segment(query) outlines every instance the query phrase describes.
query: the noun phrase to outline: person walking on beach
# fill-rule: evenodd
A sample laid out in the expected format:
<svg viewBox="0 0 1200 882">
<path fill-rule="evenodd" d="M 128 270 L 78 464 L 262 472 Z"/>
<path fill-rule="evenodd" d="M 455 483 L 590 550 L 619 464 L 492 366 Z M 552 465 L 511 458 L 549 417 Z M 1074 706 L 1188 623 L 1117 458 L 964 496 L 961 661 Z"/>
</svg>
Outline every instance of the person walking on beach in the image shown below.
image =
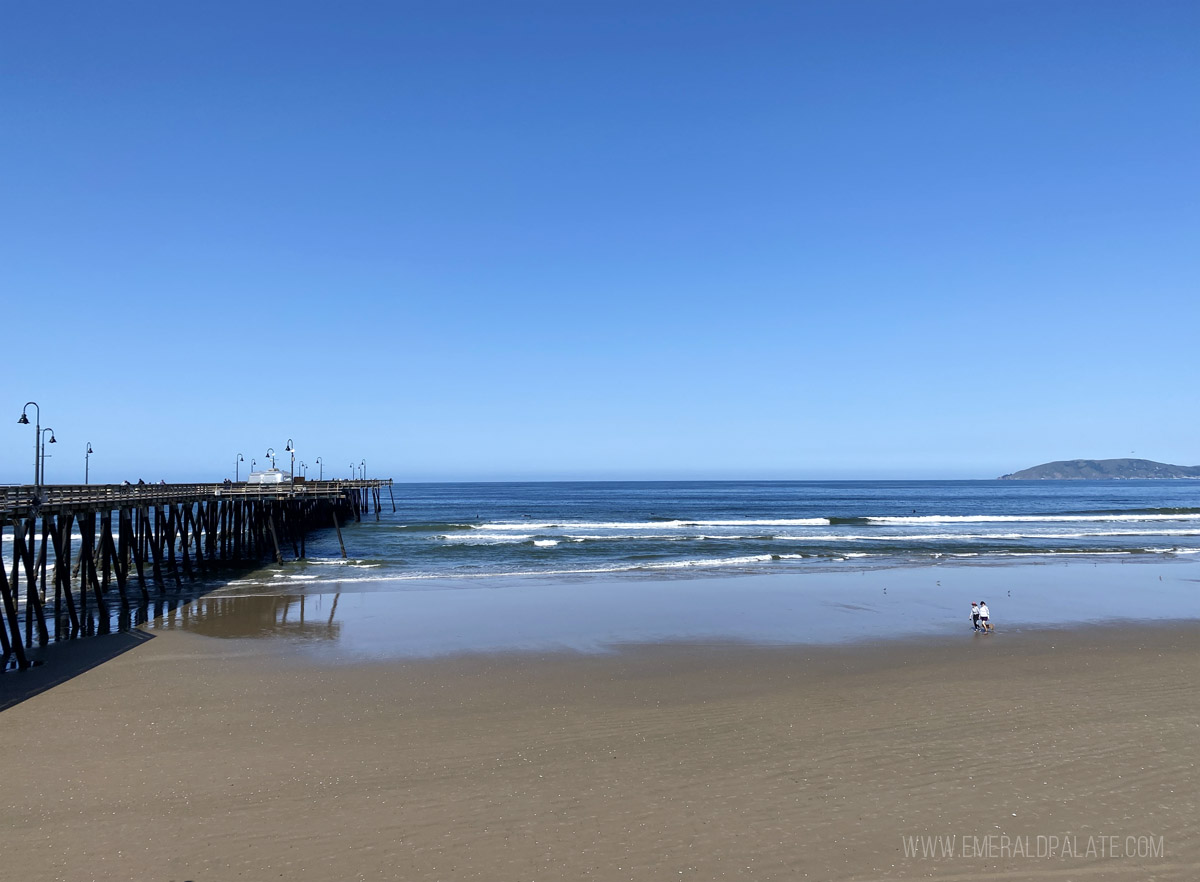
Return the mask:
<svg viewBox="0 0 1200 882">
<path fill-rule="evenodd" d="M 980 615 L 978 605 L 976 602 L 972 602 L 971 607 L 971 617 L 973 626 L 973 630 L 977 632 L 981 630 L 980 623 Z"/>
<path fill-rule="evenodd" d="M 990 622 L 990 611 L 985 601 L 980 601 L 979 610 L 979 619 L 985 632 L 991 632 L 993 629 Z"/>
</svg>

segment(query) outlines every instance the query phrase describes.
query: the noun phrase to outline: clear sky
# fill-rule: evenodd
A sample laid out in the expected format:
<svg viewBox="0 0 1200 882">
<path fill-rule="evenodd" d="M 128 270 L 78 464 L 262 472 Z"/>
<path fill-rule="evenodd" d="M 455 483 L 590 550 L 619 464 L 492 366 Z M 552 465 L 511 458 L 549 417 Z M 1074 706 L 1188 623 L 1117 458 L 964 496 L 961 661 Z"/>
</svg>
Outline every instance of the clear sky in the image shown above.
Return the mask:
<svg viewBox="0 0 1200 882">
<path fill-rule="evenodd" d="M 35 399 L 59 443 L 48 448 L 48 481 L 82 481 L 86 442 L 92 442 L 92 480 L 218 480 L 294 438 L 301 459 L 346 476 L 352 461 L 394 479 L 991 477 L 1051 459 L 1128 456 L 1200 464 L 1200 296 L 1200 3 L 841 0 L 826 2 L 214 2 L 8 0 L 0 5 L 0 321 L 6 358 L 0 395 L 0 481 L 31 481 L 34 427 L 16 424 L 25 400 Z"/>
</svg>

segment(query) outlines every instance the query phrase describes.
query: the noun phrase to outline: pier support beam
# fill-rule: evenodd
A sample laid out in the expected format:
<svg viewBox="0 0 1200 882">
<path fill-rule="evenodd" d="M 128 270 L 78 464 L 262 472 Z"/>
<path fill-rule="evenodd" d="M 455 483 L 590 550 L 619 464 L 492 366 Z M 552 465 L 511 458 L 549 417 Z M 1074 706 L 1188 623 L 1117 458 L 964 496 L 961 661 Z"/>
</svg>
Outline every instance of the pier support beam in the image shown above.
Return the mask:
<svg viewBox="0 0 1200 882">
<path fill-rule="evenodd" d="M 336 508 L 332 513 L 333 523 L 336 531 L 342 558 L 347 560 L 347 555 L 338 518 Z"/>
<path fill-rule="evenodd" d="M 360 522 L 374 504 L 376 520 L 381 519 L 383 483 L 387 483 L 393 512 L 397 509 L 390 481 L 318 482 L 280 487 L 247 488 L 243 485 L 104 485 L 4 488 L 0 513 L 0 549 L 12 549 L 12 562 L 0 556 L 0 648 L 4 664 L 30 665 L 34 645 L 46 646 L 50 640 L 47 616 L 54 616 L 54 641 L 140 624 L 174 606 L 171 589 L 183 590 L 183 580 L 213 579 L 225 568 L 252 565 L 269 558 L 283 564 L 282 548 L 289 543 L 297 560 L 306 559 L 308 533 L 327 528 L 332 518 L 342 559 L 349 559 L 341 523 L 349 518 Z M 147 582 L 153 578 L 161 598 L 152 613 Z M 114 581 L 119 604 L 111 602 L 110 585 Z M 136 573 L 138 592 L 129 591 Z M 38 547 L 38 517 L 41 521 L 41 543 Z M 13 528 L 11 544 L 4 531 Z"/>
<path fill-rule="evenodd" d="M 10 591 L 10 581 L 0 561 L 0 601 L 3 605 L 4 613 L 8 628 L 8 635 L 0 634 L 0 648 L 3 652 L 3 660 L 6 665 L 10 655 L 14 655 L 21 670 L 30 667 L 21 639 L 20 624 L 13 592 L 17 589 L 16 579 L 18 571 L 17 566 L 18 562 L 14 553 L 12 588 Z"/>
<path fill-rule="evenodd" d="M 278 564 L 283 564 L 283 560 L 276 530 L 274 519 L 271 513 L 268 513 L 266 517 L 267 523 L 274 548 L 275 559 Z"/>
</svg>

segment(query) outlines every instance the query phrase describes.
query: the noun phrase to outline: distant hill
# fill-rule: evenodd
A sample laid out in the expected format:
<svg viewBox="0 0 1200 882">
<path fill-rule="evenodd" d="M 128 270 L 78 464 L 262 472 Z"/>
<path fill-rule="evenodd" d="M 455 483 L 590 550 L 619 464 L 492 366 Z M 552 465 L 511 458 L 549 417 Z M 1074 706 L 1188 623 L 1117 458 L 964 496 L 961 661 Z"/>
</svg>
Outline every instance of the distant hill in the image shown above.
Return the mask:
<svg viewBox="0 0 1200 882">
<path fill-rule="evenodd" d="M 1002 476 L 999 480 L 1112 480 L 1200 478 L 1200 466 L 1183 466 L 1167 464 L 1141 459 L 1121 458 L 1123 459 L 1057 461 L 1043 464 Z"/>
</svg>

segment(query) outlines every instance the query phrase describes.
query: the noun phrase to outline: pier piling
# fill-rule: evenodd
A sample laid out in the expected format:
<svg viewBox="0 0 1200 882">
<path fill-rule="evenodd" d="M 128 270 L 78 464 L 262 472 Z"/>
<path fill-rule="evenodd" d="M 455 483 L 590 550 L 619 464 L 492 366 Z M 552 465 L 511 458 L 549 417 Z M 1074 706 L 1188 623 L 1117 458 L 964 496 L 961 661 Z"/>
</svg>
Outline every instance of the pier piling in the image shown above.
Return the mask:
<svg viewBox="0 0 1200 882">
<path fill-rule="evenodd" d="M 113 602 L 122 626 L 144 621 L 153 581 L 159 602 L 202 577 L 211 578 L 224 569 L 253 567 L 268 558 L 283 564 L 282 548 L 289 545 L 296 560 L 306 557 L 308 534 L 333 522 L 343 559 L 347 556 L 340 523 L 349 517 L 359 520 L 373 502 L 378 520 L 384 484 L 392 494 L 391 480 L 359 480 L 277 485 L 225 484 L 19 486 L 0 488 L 0 539 L 12 527 L 12 561 L 0 560 L 0 671 L 12 664 L 22 670 L 30 665 L 29 648 L 110 629 Z M 38 518 L 41 522 L 41 543 L 38 547 Z M 22 605 L 21 574 L 26 582 Z M 53 636 L 47 621 L 53 618 Z"/>
</svg>

